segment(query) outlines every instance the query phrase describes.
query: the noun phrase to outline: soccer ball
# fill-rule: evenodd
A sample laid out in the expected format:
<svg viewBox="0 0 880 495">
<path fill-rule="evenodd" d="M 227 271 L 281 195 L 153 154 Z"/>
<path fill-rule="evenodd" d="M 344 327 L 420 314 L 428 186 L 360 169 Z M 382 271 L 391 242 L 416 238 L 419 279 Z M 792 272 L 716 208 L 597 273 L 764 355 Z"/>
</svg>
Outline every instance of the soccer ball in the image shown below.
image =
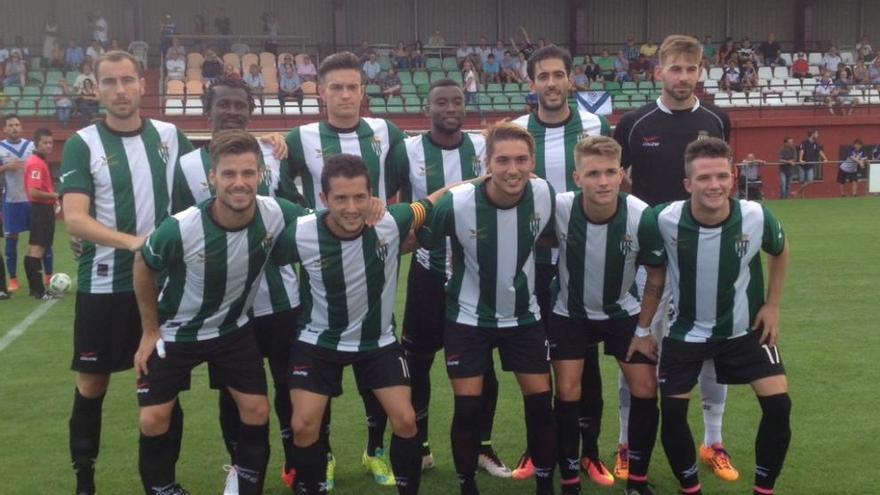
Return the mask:
<svg viewBox="0 0 880 495">
<path fill-rule="evenodd" d="M 72 282 L 71 278 L 67 274 L 63 273 L 56 273 L 51 276 L 49 284 L 49 290 L 56 294 L 60 294 L 66 292 L 71 288 Z"/>
</svg>

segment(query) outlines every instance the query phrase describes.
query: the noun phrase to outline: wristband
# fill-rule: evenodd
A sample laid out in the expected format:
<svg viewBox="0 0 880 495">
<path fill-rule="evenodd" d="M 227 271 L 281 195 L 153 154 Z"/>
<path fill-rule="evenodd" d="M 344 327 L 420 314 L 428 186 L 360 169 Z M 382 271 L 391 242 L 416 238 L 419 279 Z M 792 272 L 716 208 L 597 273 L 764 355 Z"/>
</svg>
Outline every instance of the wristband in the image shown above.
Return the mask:
<svg viewBox="0 0 880 495">
<path fill-rule="evenodd" d="M 635 332 L 635 336 L 640 338 L 645 337 L 651 335 L 651 332 L 649 328 L 641 326 L 642 325 L 637 325 Z"/>
</svg>

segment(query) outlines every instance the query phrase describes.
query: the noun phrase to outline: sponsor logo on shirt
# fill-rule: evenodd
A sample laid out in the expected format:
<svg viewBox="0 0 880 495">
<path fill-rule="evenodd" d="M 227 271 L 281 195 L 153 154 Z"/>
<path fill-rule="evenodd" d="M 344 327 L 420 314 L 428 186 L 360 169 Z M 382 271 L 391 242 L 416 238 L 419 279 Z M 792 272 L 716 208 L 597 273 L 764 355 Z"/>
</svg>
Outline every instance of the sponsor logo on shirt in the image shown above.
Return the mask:
<svg viewBox="0 0 880 495">
<path fill-rule="evenodd" d="M 158 151 L 161 158 L 166 164 L 169 160 L 170 156 L 170 152 L 169 147 L 167 143 L 163 141 L 158 146 Z"/>
<path fill-rule="evenodd" d="M 97 275 L 100 276 L 108 276 L 109 274 L 109 265 L 105 264 L 98 264 L 97 269 Z"/>
<path fill-rule="evenodd" d="M 378 238 L 377 240 L 376 253 L 377 257 L 384 263 L 388 254 L 388 245 L 387 241 L 383 238 Z"/>
<path fill-rule="evenodd" d="M 659 147 L 660 145 L 659 136 L 646 136 L 642 138 L 642 147 Z"/>
<path fill-rule="evenodd" d="M 469 229 L 471 239 L 482 240 L 486 238 L 486 234 L 485 227 L 481 227 L 474 229 Z"/>
<path fill-rule="evenodd" d="M 102 165 L 109 167 L 112 167 L 118 164 L 118 158 L 113 155 L 108 155 L 106 156 L 102 156 L 101 159 Z"/>
<path fill-rule="evenodd" d="M 697 135 L 696 140 L 701 140 L 706 139 L 710 137 L 709 131 L 705 130 L 700 130 Z"/>
<path fill-rule="evenodd" d="M 741 259 L 745 256 L 748 251 L 749 247 L 749 235 L 742 234 L 736 238 L 735 245 L 735 249 L 737 254 Z"/>
</svg>

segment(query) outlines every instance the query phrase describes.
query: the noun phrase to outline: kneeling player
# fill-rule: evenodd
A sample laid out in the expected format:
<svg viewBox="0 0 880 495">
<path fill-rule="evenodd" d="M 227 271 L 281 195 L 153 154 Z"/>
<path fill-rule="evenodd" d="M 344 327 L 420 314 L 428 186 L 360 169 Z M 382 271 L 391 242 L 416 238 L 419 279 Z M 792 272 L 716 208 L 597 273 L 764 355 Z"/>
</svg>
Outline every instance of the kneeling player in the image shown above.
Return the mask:
<svg viewBox="0 0 880 495">
<path fill-rule="evenodd" d="M 668 257 L 668 280 L 677 308 L 667 336 L 663 341 L 658 375 L 661 393 L 662 427 L 661 438 L 667 456 L 685 494 L 701 494 L 693 438 L 687 422 L 687 409 L 691 391 L 706 359 L 714 359 L 718 382 L 728 384 L 750 384 L 757 396 L 763 413 L 756 439 L 756 468 L 754 494 L 772 495 L 775 481 L 781 471 L 791 436 L 789 420 L 791 403 L 787 391 L 787 381 L 777 345 L 779 334 L 779 311 L 788 258 L 785 238 L 781 225 L 766 207 L 756 202 L 728 199 L 734 181 L 730 147 L 718 138 L 707 138 L 690 143 L 685 152 L 685 185 L 691 199 L 657 206 L 658 225 Z M 763 275 L 760 250 L 769 254 L 769 281 L 766 300 L 763 291 Z"/>
<path fill-rule="evenodd" d="M 390 454 L 393 472 L 400 495 L 418 493 L 421 474 L 421 450 L 409 384 L 409 373 L 404 353 L 395 336 L 393 314 L 397 289 L 397 276 L 401 247 L 412 229 L 421 226 L 431 206 L 431 198 L 416 203 L 394 205 L 372 228 L 364 224 L 372 202 L 368 171 L 362 159 L 353 155 L 339 154 L 326 159 L 322 170 L 320 198 L 327 209 L 300 219 L 283 233 L 275 261 L 280 264 L 300 262 L 303 270 L 300 293 L 305 309 L 300 319 L 300 335 L 292 347 L 289 382 L 293 410 L 292 427 L 294 432 L 295 492 L 301 495 L 323 493 L 326 489 L 327 444 L 319 439 L 320 427 L 329 398 L 341 395 L 342 372 L 347 365 L 352 365 L 359 390 L 372 390 L 390 420 L 393 431 Z"/>
<path fill-rule="evenodd" d="M 503 369 L 514 372 L 522 390 L 525 406 L 527 442 L 535 467 L 538 494 L 553 493 L 552 475 L 556 450 L 556 429 L 552 409 L 547 343 L 534 290 L 535 284 L 534 246 L 539 236 L 553 219 L 553 189 L 544 179 L 528 178 L 534 169 L 535 142 L 527 131 L 513 124 L 501 123 L 487 129 L 486 145 L 489 179 L 452 188 L 437 204 L 428 223 L 419 233 L 419 241 L 428 249 L 440 247 L 450 238 L 452 254 L 452 274 L 446 286 L 446 328 L 444 334 L 446 364 L 455 396 L 454 413 L 451 435 L 453 455 L 462 495 L 477 494 L 476 475 L 480 443 L 483 378 L 490 365 L 493 349 L 498 347 Z"/>
<path fill-rule="evenodd" d="M 611 138 L 596 136 L 586 138 L 576 145 L 574 180 L 581 187 L 579 192 L 560 193 L 556 196 L 555 227 L 559 250 L 559 272 L 552 315 L 547 327 L 556 386 L 555 412 L 559 433 L 559 462 L 563 494 L 581 494 L 578 470 L 579 411 L 584 357 L 598 341 L 605 341 L 605 353 L 616 358 L 632 393 L 629 438 L 631 464 L 626 493 L 651 493 L 646 485 L 648 466 L 656 435 L 658 416 L 656 401 L 656 342 L 647 328 L 657 308 L 665 279 L 663 247 L 653 210 L 641 200 L 620 191 L 623 174 L 620 164 L 621 147 Z M 631 293 L 638 263 L 646 266 L 649 278 L 642 303 Z"/>
<path fill-rule="evenodd" d="M 140 475 L 147 495 L 186 494 L 175 482 L 175 446 L 169 431 L 172 409 L 180 392 L 189 388 L 191 369 L 206 361 L 228 388 L 239 409 L 241 423 L 234 458 L 235 476 L 227 480 L 226 493 L 261 494 L 269 452 L 267 387 L 261 355 L 251 328 L 249 313 L 268 257 L 285 226 L 307 211 L 291 202 L 256 195 L 261 176 L 260 158 L 262 152 L 256 140 L 246 132 L 237 130 L 215 135 L 210 147 L 212 167 L 209 180 L 216 193 L 215 199 L 201 203 L 163 221 L 142 247 L 134 269 L 135 290 L 144 333 L 134 360 L 138 376 L 138 399 L 140 406 Z M 159 271 L 167 276 L 160 297 L 156 283 Z"/>
</svg>

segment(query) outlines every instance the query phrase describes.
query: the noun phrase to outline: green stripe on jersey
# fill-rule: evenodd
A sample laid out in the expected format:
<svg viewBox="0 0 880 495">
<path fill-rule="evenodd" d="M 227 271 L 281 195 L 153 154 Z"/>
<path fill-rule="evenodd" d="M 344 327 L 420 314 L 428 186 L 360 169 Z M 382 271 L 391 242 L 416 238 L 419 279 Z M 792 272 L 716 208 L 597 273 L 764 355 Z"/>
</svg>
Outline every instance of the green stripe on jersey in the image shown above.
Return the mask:
<svg viewBox="0 0 880 495">
<path fill-rule="evenodd" d="M 128 158 L 123 142 L 111 133 L 103 126 L 97 126 L 104 151 L 111 182 L 114 193 L 114 211 L 116 230 L 127 233 L 133 233 L 137 231 L 137 219 L 138 211 L 135 207 L 134 200 L 134 191 Z M 133 262 L 134 254 L 126 250 L 116 249 L 113 253 L 113 267 L 130 266 Z M 124 283 L 131 284 L 131 280 L 124 280 L 125 272 L 120 270 L 113 270 L 112 287 L 112 292 L 116 293 L 124 290 Z M 97 271 L 99 276 L 104 270 L 100 266 Z M 142 209 L 141 214 L 145 213 Z"/>
<path fill-rule="evenodd" d="M 323 225 L 323 216 L 316 221 L 319 253 L 321 281 L 325 291 L 325 305 L 333 310 L 326 311 L 327 324 L 329 328 L 347 328 L 349 324 L 348 306 L 346 297 L 347 293 L 341 243 Z M 318 340 L 318 346 L 334 349 L 338 346 L 341 336 L 341 332 L 322 332 Z M 310 292 L 310 287 L 303 287 L 302 293 Z"/>
</svg>

